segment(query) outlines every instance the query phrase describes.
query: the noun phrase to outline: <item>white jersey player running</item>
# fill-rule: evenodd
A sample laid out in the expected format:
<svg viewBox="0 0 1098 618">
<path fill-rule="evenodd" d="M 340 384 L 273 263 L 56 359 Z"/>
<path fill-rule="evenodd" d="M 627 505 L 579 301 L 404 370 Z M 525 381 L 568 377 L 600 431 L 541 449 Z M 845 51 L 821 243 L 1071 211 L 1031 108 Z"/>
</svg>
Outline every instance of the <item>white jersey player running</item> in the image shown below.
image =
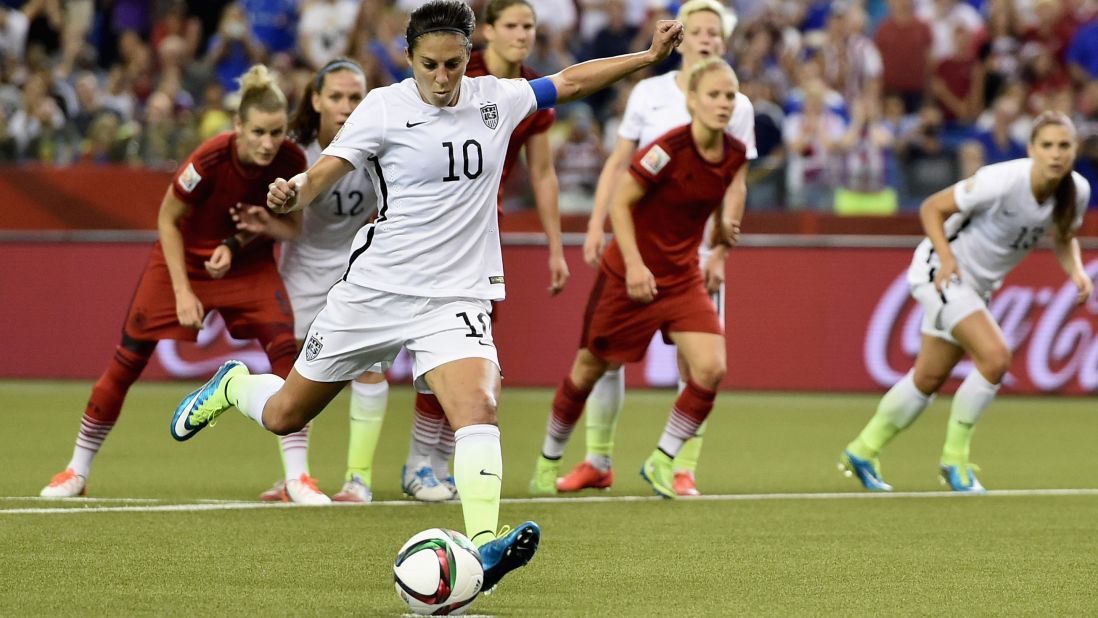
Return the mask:
<svg viewBox="0 0 1098 618">
<path fill-rule="evenodd" d="M 285 381 L 273 375 L 250 375 L 241 363 L 228 362 L 210 381 L 180 402 L 170 426 L 174 438 L 185 441 L 233 405 L 269 431 L 282 434 L 304 426 L 351 380 L 375 365 L 390 363 L 402 346 L 412 355 L 414 383 L 436 394 L 455 433 L 455 476 L 468 536 L 479 546 L 484 572 L 483 590 L 491 590 L 506 573 L 527 563 L 537 550 L 541 532 L 533 521 L 497 534 L 503 467 L 496 413 L 501 377 L 489 321 L 490 301 L 505 297 L 496 208 L 497 187 L 512 128 L 535 109 L 575 100 L 667 57 L 681 39 L 682 25 L 672 21 L 658 22 L 649 51 L 582 63 L 535 81 L 464 77 L 475 21 L 471 8 L 459 0 L 435 0 L 412 12 L 406 35 L 413 79 L 371 91 L 315 165 L 290 180 L 277 179 L 268 189 L 268 206 L 279 213 L 306 206 L 351 170 L 369 168 L 379 200 L 378 218 L 356 236 L 347 273 L 330 291 L 326 305 L 312 325 L 302 353 Z"/>
<path fill-rule="evenodd" d="M 689 0 L 681 6 L 677 17 L 684 25 L 684 42 L 679 48 L 683 69 L 640 81 L 632 90 L 618 132 L 618 139 L 599 179 L 584 248 L 585 262 L 597 269 L 605 241 L 604 229 L 612 190 L 619 176 L 625 172 L 635 151 L 646 146 L 667 131 L 691 123 L 686 101 L 686 74 L 691 67 L 707 58 L 723 56 L 726 42 L 734 30 L 736 17 L 718 0 Z M 590 487 L 607 488 L 612 482 L 611 458 L 617 421 L 622 408 L 624 395 L 624 368 L 605 373 L 591 392 L 586 408 L 587 458 L 556 483 L 556 490 L 570 492 Z M 689 440 L 674 461 L 674 487 L 679 496 L 698 495 L 694 477 L 706 425 L 702 424 L 695 438 Z M 706 241 L 699 250 L 699 258 L 706 281 L 723 324 L 724 318 L 724 269 L 727 247 L 711 250 Z M 756 159 L 753 105 L 745 95 L 737 92 L 732 115 L 726 131 L 746 146 L 748 159 Z M 747 186 L 742 186 L 733 192 L 728 208 L 737 222 L 742 221 Z M 531 492 L 544 493 L 553 486 L 548 479 L 536 479 L 531 484 Z M 712 232 L 712 219 L 705 233 L 708 239 Z M 655 343 L 655 350 L 666 346 L 661 340 Z M 680 388 L 686 383 L 680 379 Z M 680 358 L 679 367 L 685 366 Z"/>
<path fill-rule="evenodd" d="M 975 369 L 963 380 L 953 399 L 940 465 L 941 480 L 955 492 L 984 492 L 969 460 L 972 430 L 986 408 L 991 404 L 1010 366 L 1011 352 L 999 327 L 985 303 L 1007 275 L 1048 232 L 1052 233 L 1056 257 L 1078 291 L 1076 301 L 1083 304 L 1093 292 L 1093 283 L 1083 266 L 1076 234 L 1083 221 L 1091 190 L 1086 180 L 1072 170 L 1078 142 L 1072 121 L 1059 112 L 1045 112 L 1036 119 L 1028 147 L 1029 158 L 982 167 L 975 175 L 933 195 L 923 203 L 919 212 L 928 237 L 918 246 L 908 272 L 911 294 L 923 307 L 922 343 L 913 369 L 882 398 L 875 416 L 841 455 L 840 468 L 849 476 L 856 476 L 867 490 L 888 492 L 893 488 L 882 480 L 877 457 L 885 445 L 919 416 L 965 354 L 971 355 Z"/>
</svg>

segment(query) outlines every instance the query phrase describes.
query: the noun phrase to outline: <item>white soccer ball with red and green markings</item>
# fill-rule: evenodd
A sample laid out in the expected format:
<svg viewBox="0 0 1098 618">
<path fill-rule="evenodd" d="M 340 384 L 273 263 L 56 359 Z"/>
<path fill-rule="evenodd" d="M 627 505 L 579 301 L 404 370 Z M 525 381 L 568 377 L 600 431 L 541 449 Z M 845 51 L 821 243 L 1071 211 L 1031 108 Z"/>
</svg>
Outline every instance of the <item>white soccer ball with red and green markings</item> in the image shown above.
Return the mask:
<svg viewBox="0 0 1098 618">
<path fill-rule="evenodd" d="M 396 592 L 414 613 L 424 615 L 458 615 L 464 612 L 481 591 L 484 576 L 479 551 L 467 537 L 457 531 L 440 528 L 433 528 L 414 534 L 399 550 L 393 568 Z"/>
</svg>

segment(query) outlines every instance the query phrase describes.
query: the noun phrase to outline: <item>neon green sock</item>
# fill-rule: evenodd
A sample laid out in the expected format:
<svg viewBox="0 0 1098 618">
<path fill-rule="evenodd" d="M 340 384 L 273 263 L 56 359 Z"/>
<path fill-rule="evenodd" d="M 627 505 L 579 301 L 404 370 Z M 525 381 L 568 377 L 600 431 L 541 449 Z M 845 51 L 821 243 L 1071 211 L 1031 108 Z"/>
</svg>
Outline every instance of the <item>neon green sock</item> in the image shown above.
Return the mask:
<svg viewBox="0 0 1098 618">
<path fill-rule="evenodd" d="M 499 505 L 503 470 L 499 428 L 493 425 L 480 424 L 463 427 L 455 431 L 455 452 L 454 465 L 455 481 L 461 501 L 467 536 L 478 546 L 495 539 L 498 528 Z"/>
<path fill-rule="evenodd" d="M 975 428 L 973 424 L 951 418 L 947 426 L 946 438 L 941 460 L 942 465 L 961 466 L 966 466 L 969 460 L 971 440 Z"/>
<path fill-rule="evenodd" d="M 901 430 L 883 415 L 878 413 L 873 416 L 856 439 L 847 446 L 847 450 L 852 454 L 861 459 L 872 459 L 876 458 L 885 445 Z"/>
<path fill-rule="evenodd" d="M 345 480 L 349 480 L 353 475 L 357 475 L 368 485 L 372 486 L 372 466 L 383 423 L 387 403 L 388 387 L 387 381 L 373 384 L 354 382 L 351 388 L 349 439 L 347 457 L 347 470 Z"/>
<path fill-rule="evenodd" d="M 589 454 L 612 457 L 617 422 L 622 406 L 624 395 L 624 370 L 620 368 L 616 370 L 607 371 L 594 387 L 586 402 L 586 447 Z"/>
<path fill-rule="evenodd" d="M 673 464 L 674 471 L 688 471 L 692 473 L 696 471 L 703 444 L 703 438 L 708 421 L 704 421 L 698 428 L 694 437 L 686 441 L 674 459 Z"/>
</svg>

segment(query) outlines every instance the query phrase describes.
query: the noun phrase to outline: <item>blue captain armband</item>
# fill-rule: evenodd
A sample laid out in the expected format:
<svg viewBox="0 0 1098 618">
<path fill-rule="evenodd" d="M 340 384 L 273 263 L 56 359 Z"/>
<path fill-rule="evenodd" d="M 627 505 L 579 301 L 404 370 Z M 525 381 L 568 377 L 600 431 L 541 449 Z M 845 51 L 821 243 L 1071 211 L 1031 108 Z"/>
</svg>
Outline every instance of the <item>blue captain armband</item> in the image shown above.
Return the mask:
<svg viewBox="0 0 1098 618">
<path fill-rule="evenodd" d="M 541 77 L 528 82 L 534 92 L 538 110 L 554 107 L 557 101 L 557 90 L 552 80 L 548 77 Z"/>
</svg>

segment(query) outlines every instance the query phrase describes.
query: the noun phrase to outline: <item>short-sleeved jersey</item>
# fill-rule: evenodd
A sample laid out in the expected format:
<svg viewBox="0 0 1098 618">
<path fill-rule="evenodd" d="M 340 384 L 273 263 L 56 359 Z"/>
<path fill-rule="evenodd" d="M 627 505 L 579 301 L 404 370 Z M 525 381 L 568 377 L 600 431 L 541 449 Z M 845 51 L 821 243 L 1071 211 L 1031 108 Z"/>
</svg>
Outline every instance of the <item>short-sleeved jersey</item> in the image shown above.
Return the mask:
<svg viewBox="0 0 1098 618">
<path fill-rule="evenodd" d="M 352 242 L 359 229 L 370 220 L 377 208 L 377 201 L 372 179 L 364 169 L 357 169 L 345 175 L 325 194 L 317 197 L 303 212 L 302 231 L 295 239 L 283 243 L 280 261 L 280 271 L 286 272 L 298 265 L 306 265 L 312 270 L 320 268 L 332 268 L 332 276 L 329 284 L 333 284 L 343 275 Z M 307 160 L 310 166 L 320 158 L 321 150 L 319 145 L 315 140 L 304 149 Z"/>
<path fill-rule="evenodd" d="M 193 208 L 180 222 L 189 276 L 208 277 L 203 265 L 221 241 L 238 232 L 229 211 L 238 204 L 265 205 L 268 185 L 278 178 L 288 178 L 306 169 L 305 155 L 300 147 L 288 140 L 283 141 L 272 162 L 266 166 L 249 165 L 240 161 L 237 153 L 235 132 L 228 132 L 213 137 L 202 143 L 178 169 L 172 182 L 172 191 L 175 197 Z M 273 239 L 260 237 L 245 245 L 235 256 L 228 276 L 240 275 L 255 260 L 273 260 Z"/>
<path fill-rule="evenodd" d="M 546 132 L 551 128 L 555 121 L 556 115 L 555 110 L 551 108 L 536 111 L 524 120 L 514 129 L 508 147 L 498 195 L 498 205 L 500 214 L 502 214 L 503 194 L 503 188 L 518 158 L 520 150 L 531 136 Z M 466 71 L 466 77 L 476 77 L 490 75 L 482 51 L 476 51 L 471 54 Z M 520 70 L 521 78 L 528 80 L 533 80 L 541 76 L 523 64 Z"/>
<path fill-rule="evenodd" d="M 661 289 L 700 284 L 701 276 L 697 254 L 709 216 L 721 205 L 723 196 L 738 170 L 746 162 L 746 150 L 743 144 L 724 133 L 724 156 L 720 162 L 712 163 L 705 160 L 698 151 L 691 133 L 691 127 L 687 125 L 668 132 L 635 154 L 628 171 L 644 190 L 644 196 L 631 208 L 636 240 L 641 256 Z M 602 268 L 611 274 L 624 279 L 626 266 L 617 241 L 611 241 L 603 257 Z"/>
<path fill-rule="evenodd" d="M 357 169 L 368 169 L 378 196 L 378 215 L 374 222 L 361 229 L 355 239 L 345 280 L 364 287 L 406 295 L 429 297 L 459 297 L 499 300 L 505 297 L 496 198 L 512 130 L 537 107 L 534 92 L 526 80 L 503 80 L 488 76 L 462 79 L 458 102 L 453 106 L 440 108 L 423 101 L 413 79 L 370 91 L 323 154 L 345 159 Z"/>
<path fill-rule="evenodd" d="M 618 129 L 618 136 L 624 139 L 637 142 L 638 148 L 645 147 L 661 135 L 676 127 L 689 124 L 691 119 L 687 106 L 686 97 L 675 81 L 679 71 L 672 71 L 661 75 L 645 79 L 637 83 L 630 94 L 625 112 Z M 744 95 L 738 92 L 726 132 L 745 146 L 747 159 L 757 158 L 754 128 L 754 112 L 752 102 Z"/>
<path fill-rule="evenodd" d="M 1025 158 L 982 167 L 973 176 L 954 185 L 953 196 L 960 211 L 946 219 L 945 231 L 961 272 L 961 278 L 982 295 L 988 296 L 999 288 L 1004 278 L 1055 224 L 1052 217 L 1055 201 L 1054 196 L 1039 204 L 1033 194 L 1030 177 L 1033 161 Z M 924 239 L 917 248 L 908 272 L 909 283 L 915 284 L 929 281 L 940 264 L 939 256 L 935 253 L 929 239 Z M 1090 184 L 1078 173 L 1072 172 L 1076 192 L 1075 215 L 1071 228 L 1076 231 L 1082 224 L 1090 194 Z"/>
</svg>

